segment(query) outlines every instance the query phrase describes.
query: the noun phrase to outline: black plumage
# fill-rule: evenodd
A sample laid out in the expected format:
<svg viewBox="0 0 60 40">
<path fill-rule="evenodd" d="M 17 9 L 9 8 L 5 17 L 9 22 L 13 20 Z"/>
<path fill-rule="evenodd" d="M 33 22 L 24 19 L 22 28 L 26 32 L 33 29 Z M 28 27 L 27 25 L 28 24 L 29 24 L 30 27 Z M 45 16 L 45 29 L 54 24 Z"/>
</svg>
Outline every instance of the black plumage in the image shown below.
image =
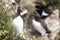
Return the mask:
<svg viewBox="0 0 60 40">
<path fill-rule="evenodd" d="M 44 20 L 39 17 L 41 16 L 35 15 L 34 14 L 34 19 L 38 22 L 40 22 L 42 26 L 46 31 L 46 33 L 50 34 L 52 32 L 48 29 L 47 25 Z"/>
<path fill-rule="evenodd" d="M 39 2 L 36 2 L 36 7 L 35 5 L 36 9 L 36 12 L 38 12 L 41 18 L 41 19 L 45 19 L 52 14 L 52 12 L 49 8 L 48 9 L 49 5 L 50 4 L 44 5 Z M 49 14 L 47 16 L 43 16 L 42 14 L 43 10 L 46 14 Z"/>
</svg>

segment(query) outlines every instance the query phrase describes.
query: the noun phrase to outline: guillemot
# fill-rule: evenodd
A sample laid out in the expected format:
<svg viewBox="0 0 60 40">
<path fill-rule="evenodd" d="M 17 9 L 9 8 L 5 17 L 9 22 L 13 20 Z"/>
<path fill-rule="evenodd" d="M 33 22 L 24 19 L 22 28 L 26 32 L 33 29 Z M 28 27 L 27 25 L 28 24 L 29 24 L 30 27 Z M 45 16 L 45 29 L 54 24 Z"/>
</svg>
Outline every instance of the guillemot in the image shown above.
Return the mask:
<svg viewBox="0 0 60 40">
<path fill-rule="evenodd" d="M 44 36 L 51 33 L 51 32 L 48 28 L 45 22 L 43 22 L 45 21 L 41 19 L 40 16 L 36 15 L 33 15 L 32 23 L 34 28 L 40 33 L 41 33 L 42 36 Z"/>
<path fill-rule="evenodd" d="M 17 36 L 21 35 L 19 34 L 23 32 L 23 20 L 21 16 L 22 16 L 27 13 L 27 10 L 21 10 L 20 6 L 19 8 L 18 6 L 17 12 L 17 16 L 15 16 L 15 18 L 13 20 L 13 24 L 14 28 L 13 26 L 14 32 L 16 35 Z"/>
</svg>

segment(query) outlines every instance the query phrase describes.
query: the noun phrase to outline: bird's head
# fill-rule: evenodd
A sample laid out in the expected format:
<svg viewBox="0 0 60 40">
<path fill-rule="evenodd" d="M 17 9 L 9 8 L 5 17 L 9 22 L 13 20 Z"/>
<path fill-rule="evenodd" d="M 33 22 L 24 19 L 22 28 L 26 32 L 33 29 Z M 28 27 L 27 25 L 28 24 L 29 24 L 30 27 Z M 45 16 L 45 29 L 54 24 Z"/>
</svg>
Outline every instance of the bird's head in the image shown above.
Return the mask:
<svg viewBox="0 0 60 40">
<path fill-rule="evenodd" d="M 44 5 L 39 2 L 36 2 L 35 9 L 36 7 L 36 12 L 40 15 L 41 19 L 45 19 L 51 15 L 52 14 L 53 14 L 51 10 L 50 8 L 49 10 L 50 4 Z"/>
<path fill-rule="evenodd" d="M 20 7 L 18 7 L 17 12 L 18 15 L 23 16 L 27 14 L 29 12 L 27 10 Z"/>
</svg>

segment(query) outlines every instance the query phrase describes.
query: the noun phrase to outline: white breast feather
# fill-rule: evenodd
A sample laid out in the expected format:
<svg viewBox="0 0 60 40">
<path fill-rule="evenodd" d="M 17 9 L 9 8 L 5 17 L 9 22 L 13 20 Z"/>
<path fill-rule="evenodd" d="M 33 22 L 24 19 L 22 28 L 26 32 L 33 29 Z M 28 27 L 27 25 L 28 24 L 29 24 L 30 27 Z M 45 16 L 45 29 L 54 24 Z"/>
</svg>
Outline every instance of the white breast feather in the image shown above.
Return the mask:
<svg viewBox="0 0 60 40">
<path fill-rule="evenodd" d="M 14 29 L 16 33 L 16 35 L 20 35 L 20 34 L 23 30 L 23 19 L 19 16 L 17 17 L 13 20 Z"/>
<path fill-rule="evenodd" d="M 45 30 L 42 26 L 40 22 L 35 21 L 35 20 L 34 18 L 32 22 L 34 27 L 40 34 L 41 32 L 42 36 L 47 35 Z"/>
</svg>

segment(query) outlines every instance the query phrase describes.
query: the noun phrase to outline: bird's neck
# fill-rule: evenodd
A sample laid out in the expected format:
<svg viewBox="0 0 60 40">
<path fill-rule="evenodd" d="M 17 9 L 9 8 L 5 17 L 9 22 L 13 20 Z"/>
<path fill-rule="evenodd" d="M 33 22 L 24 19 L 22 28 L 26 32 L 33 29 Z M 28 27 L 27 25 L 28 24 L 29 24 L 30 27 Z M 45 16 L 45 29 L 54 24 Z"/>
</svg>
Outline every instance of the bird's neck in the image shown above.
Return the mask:
<svg viewBox="0 0 60 40">
<path fill-rule="evenodd" d="M 40 21 L 40 17 L 36 16 L 35 18 L 34 16 L 34 20 L 38 22 Z"/>
<path fill-rule="evenodd" d="M 21 15 L 17 13 L 11 16 L 13 16 L 13 19 Z"/>
</svg>

